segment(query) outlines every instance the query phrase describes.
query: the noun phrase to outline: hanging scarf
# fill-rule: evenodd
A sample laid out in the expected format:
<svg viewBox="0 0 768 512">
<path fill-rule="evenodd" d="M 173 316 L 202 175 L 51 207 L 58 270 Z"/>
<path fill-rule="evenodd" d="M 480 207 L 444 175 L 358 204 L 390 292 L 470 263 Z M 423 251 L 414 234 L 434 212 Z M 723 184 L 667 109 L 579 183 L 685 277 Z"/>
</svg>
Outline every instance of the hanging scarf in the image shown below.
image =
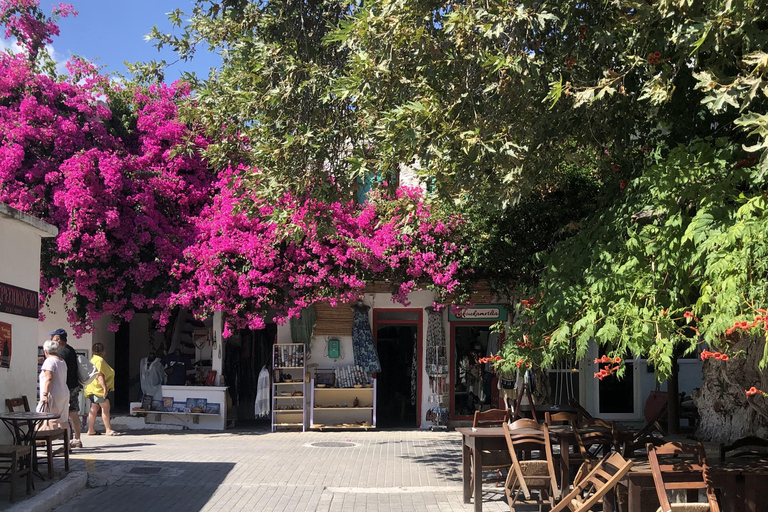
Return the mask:
<svg viewBox="0 0 768 512">
<path fill-rule="evenodd" d="M 428 374 L 442 374 L 448 371 L 447 365 L 445 335 L 442 323 L 442 313 L 429 308 L 428 311 L 428 320 L 426 342 L 426 369 Z"/>
<path fill-rule="evenodd" d="M 368 319 L 367 312 L 356 309 L 354 315 L 354 321 L 352 333 L 354 362 L 363 369 L 366 373 L 381 372 L 381 364 L 374 344 L 372 332 Z"/>
</svg>

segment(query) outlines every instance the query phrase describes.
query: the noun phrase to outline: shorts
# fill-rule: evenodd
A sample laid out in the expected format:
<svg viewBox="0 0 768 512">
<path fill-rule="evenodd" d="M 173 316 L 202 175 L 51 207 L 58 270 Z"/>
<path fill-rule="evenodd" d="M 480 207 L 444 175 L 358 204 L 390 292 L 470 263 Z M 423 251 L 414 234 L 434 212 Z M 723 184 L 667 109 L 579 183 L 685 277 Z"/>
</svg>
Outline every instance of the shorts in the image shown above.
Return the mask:
<svg viewBox="0 0 768 512">
<path fill-rule="evenodd" d="M 78 386 L 69 390 L 70 394 L 69 399 L 69 412 L 77 412 L 80 410 L 79 401 L 80 393 L 82 388 Z"/>
<path fill-rule="evenodd" d="M 92 403 L 96 403 L 99 404 L 104 403 L 108 400 L 106 399 L 108 398 L 95 395 L 89 395 L 89 397 L 88 397 Z"/>
</svg>

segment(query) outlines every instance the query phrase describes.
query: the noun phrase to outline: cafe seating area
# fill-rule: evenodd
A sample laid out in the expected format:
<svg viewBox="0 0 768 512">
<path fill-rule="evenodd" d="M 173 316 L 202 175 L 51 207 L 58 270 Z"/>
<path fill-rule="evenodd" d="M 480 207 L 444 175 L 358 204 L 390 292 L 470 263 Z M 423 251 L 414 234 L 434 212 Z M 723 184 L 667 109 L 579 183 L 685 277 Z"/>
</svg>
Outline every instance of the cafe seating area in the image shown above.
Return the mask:
<svg viewBox="0 0 768 512">
<path fill-rule="evenodd" d="M 709 461 L 703 444 L 691 439 L 672 438 L 625 428 L 615 422 L 591 417 L 567 406 L 562 409 L 530 406 L 530 418 L 514 419 L 525 415 L 503 410 L 484 412 L 489 417 L 502 418 L 506 414 L 509 419 L 499 424 L 458 428 L 463 437 L 464 503 L 474 503 L 474 512 L 482 512 L 483 479 L 475 476 L 474 468 L 487 468 L 482 455 L 494 453 L 498 462 L 498 451 L 506 449 L 511 461 L 504 486 L 504 496 L 511 510 L 572 511 L 602 510 L 608 512 L 699 512 L 762 511 L 768 501 L 768 440 L 750 437 L 720 447 L 720 455 L 711 447 Z"/>
</svg>

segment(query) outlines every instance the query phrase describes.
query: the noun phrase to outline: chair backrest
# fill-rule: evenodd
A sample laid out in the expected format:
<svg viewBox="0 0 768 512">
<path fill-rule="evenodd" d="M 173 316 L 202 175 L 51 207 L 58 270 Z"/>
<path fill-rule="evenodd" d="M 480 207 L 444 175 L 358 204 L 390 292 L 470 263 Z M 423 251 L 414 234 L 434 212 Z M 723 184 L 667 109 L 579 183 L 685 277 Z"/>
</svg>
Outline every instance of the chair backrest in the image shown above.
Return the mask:
<svg viewBox="0 0 768 512">
<path fill-rule="evenodd" d="M 666 443 L 666 442 L 663 438 L 650 435 L 646 435 L 626 442 L 622 445 L 622 453 L 624 457 L 631 457 L 637 455 L 641 455 L 645 456 L 647 453 L 647 446 L 649 443 L 655 446 L 660 446 Z M 641 454 L 637 454 L 635 453 L 641 450 Z"/>
<path fill-rule="evenodd" d="M 563 411 L 551 413 L 548 410 L 545 414 L 545 424 L 549 426 L 556 424 L 570 424 L 577 423 L 579 419 L 579 416 L 577 412 L 567 412 Z"/>
<path fill-rule="evenodd" d="M 496 409 L 492 409 L 484 411 L 475 411 L 473 423 L 473 428 L 481 427 L 498 426 L 509 421 L 510 417 L 510 410 Z"/>
<path fill-rule="evenodd" d="M 558 489 L 553 459 L 550 436 L 547 426 L 531 419 L 524 418 L 517 420 L 510 425 L 504 423 L 503 428 L 512 464 L 510 471 L 515 473 L 517 481 L 525 496 L 529 497 L 530 482 L 533 478 L 524 474 L 517 452 L 537 450 L 545 455 L 544 459 L 546 462 L 548 475 L 536 475 L 537 488 L 546 487 L 552 496 L 556 495 Z"/>
<path fill-rule="evenodd" d="M 762 438 L 755 436 L 746 436 L 734 441 L 731 445 L 720 444 L 720 458 L 722 462 L 728 456 L 732 457 L 737 456 L 764 456 L 768 451 L 768 439 Z"/>
<path fill-rule="evenodd" d="M 24 396 L 15 398 L 6 399 L 5 401 L 8 412 L 16 412 L 17 409 L 23 408 L 24 413 L 30 411 L 28 400 L 25 394 Z"/>
<path fill-rule="evenodd" d="M 581 454 L 584 459 L 594 458 L 602 449 L 605 456 L 612 448 L 619 452 L 618 435 L 618 430 L 615 422 L 610 422 L 597 418 L 586 418 L 577 425 L 574 425 L 574 431 L 577 446 Z M 597 447 L 596 450 L 590 451 L 590 447 Z"/>
<path fill-rule="evenodd" d="M 572 407 L 576 408 L 580 421 L 584 419 L 592 418 L 591 414 L 573 397 L 569 402 Z"/>
<path fill-rule="evenodd" d="M 708 475 L 708 468 L 704 449 L 701 443 L 693 445 L 678 443 L 667 443 L 660 446 L 653 446 L 650 442 L 647 446 L 648 456 L 658 497 L 662 512 L 670 512 L 671 508 L 667 494 L 667 490 L 687 490 L 691 491 L 704 490 L 706 494 L 710 512 L 720 512 L 716 496 Z"/>
<path fill-rule="evenodd" d="M 567 509 L 576 512 L 585 512 L 592 509 L 612 489 L 624 478 L 631 468 L 632 462 L 625 459 L 616 452 L 605 456 L 591 472 L 575 486 L 573 490 L 559 502 L 557 506 L 553 508 L 551 512 L 559 512 Z"/>
</svg>

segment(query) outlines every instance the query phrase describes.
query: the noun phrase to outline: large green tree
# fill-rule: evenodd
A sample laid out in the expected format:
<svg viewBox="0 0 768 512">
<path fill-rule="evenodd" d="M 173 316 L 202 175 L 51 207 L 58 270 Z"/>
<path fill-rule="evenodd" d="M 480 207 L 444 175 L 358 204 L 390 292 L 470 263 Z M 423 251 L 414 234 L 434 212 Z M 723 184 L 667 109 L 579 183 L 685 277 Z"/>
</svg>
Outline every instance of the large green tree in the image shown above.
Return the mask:
<svg viewBox="0 0 768 512">
<path fill-rule="evenodd" d="M 241 157 L 264 168 L 263 174 L 244 178 L 267 198 L 288 188 L 325 197 L 350 194 L 365 181 L 392 184 L 391 177 L 407 169 L 416 172 L 436 200 L 468 217 L 469 261 L 481 276 L 534 288 L 538 302 L 514 331 L 532 344 L 511 345 L 501 366 L 509 367 L 521 360 L 546 365 L 563 355 L 582 354 L 593 338 L 618 357 L 627 351 L 652 358 L 660 381 L 673 373 L 675 357 L 702 342 L 749 363 L 759 342 L 746 342 L 744 350 L 722 346 L 734 322 L 768 301 L 764 294 L 763 216 L 768 139 L 768 8 L 763 0 L 561 1 L 372 1 L 364 3 L 315 0 L 251 2 L 199 1 L 187 22 L 179 11 L 172 16 L 183 28 L 179 35 L 154 34 L 160 45 L 173 45 L 185 59 L 201 44 L 222 53 L 224 66 L 200 82 L 193 112 L 206 121 L 211 134 L 225 134 L 210 148 L 211 158 Z M 157 64 L 136 69 L 157 72 Z M 747 383 L 734 381 L 732 390 L 743 388 Z M 723 392 L 716 400 L 734 402 Z"/>
</svg>

